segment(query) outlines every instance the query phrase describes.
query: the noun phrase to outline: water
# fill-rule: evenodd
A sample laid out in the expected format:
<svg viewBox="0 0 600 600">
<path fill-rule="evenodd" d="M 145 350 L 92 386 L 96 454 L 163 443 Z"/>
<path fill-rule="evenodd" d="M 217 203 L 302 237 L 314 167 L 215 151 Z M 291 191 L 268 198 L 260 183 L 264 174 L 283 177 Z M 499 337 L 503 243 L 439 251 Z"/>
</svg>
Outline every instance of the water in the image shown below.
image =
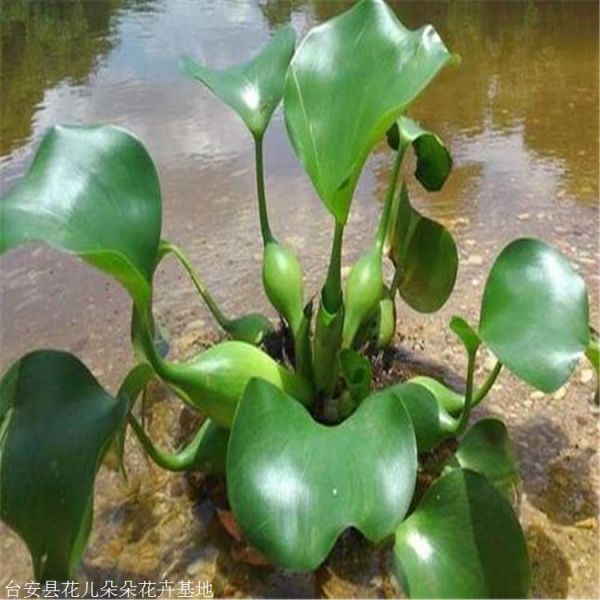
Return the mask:
<svg viewBox="0 0 600 600">
<path fill-rule="evenodd" d="M 176 60 L 183 53 L 217 67 L 248 59 L 281 24 L 291 23 L 301 36 L 313 25 L 353 4 L 343 0 L 184 0 L 29 2 L 16 0 L 0 4 L 2 55 L 0 69 L 0 165 L 4 190 L 23 174 L 46 128 L 57 122 L 108 122 L 122 125 L 141 137 L 155 160 L 161 179 L 164 207 L 163 236 L 184 247 L 225 309 L 234 315 L 253 310 L 270 311 L 259 287 L 261 249 L 254 191 L 252 141 L 237 116 L 198 85 L 181 77 Z M 426 194 L 410 182 L 411 198 L 422 211 L 446 224 L 457 238 L 462 260 L 455 296 L 437 316 L 423 319 L 405 307 L 399 312 L 404 343 L 461 369 L 464 361 L 446 327 L 449 316 L 459 311 L 475 321 L 485 273 L 506 241 L 521 236 L 539 236 L 561 248 L 585 276 L 590 288 L 594 319 L 598 317 L 598 7 L 596 2 L 393 2 L 403 22 L 413 28 L 431 21 L 449 47 L 463 56 L 460 68 L 446 70 L 416 103 L 410 113 L 443 138 L 451 149 L 456 166 L 442 193 Z M 28 247 L 2 258 L 0 269 L 1 364 L 3 369 L 31 348 L 54 347 L 77 352 L 106 386 L 114 391 L 132 362 L 128 344 L 129 300 L 118 286 L 74 259 L 41 247 Z M 571 525 L 547 532 L 545 490 L 557 490 L 552 475 L 574 451 L 573 472 L 595 482 L 597 431 L 590 425 L 589 386 L 572 385 L 562 402 L 529 398 L 530 390 L 506 377 L 490 409 L 509 413 L 531 498 L 530 524 L 543 548 L 565 548 Z M 279 110 L 266 136 L 267 191 L 273 230 L 299 251 L 311 294 L 319 290 L 333 226 L 292 152 Z M 170 262 L 160 272 L 156 307 L 185 351 L 212 322 L 183 276 Z M 391 157 L 382 143 L 366 166 L 353 207 L 344 254 L 347 265 L 372 239 Z M 538 580 L 537 593 L 593 594 L 595 577 L 577 562 L 580 553 L 596 556 L 595 534 L 577 528 L 579 546 L 564 558 L 569 572 L 551 589 Z M 146 549 L 126 538 L 119 526 L 132 528 L 141 500 L 127 508 L 134 516 L 98 517 L 90 565 L 99 565 L 121 543 L 121 555 Z M 566 434 L 565 444 L 542 438 L 555 451 L 545 454 L 528 441 L 546 422 Z M 152 470 L 141 495 L 152 505 L 146 510 L 173 510 L 169 500 L 150 500 L 165 481 Z M 129 494 L 110 479 L 117 492 L 100 491 L 99 505 L 108 509 Z M 175 543 L 158 533 L 164 552 L 176 552 L 178 565 L 192 542 Z M 316 582 L 283 581 L 298 593 L 314 593 Z M 28 575 L 27 555 L 16 554 L 10 571 Z M 233 590 L 240 590 L 239 575 L 228 575 L 220 558 L 221 580 L 236 580 Z M 183 515 L 197 510 L 185 496 Z M 0 566 L 0 581 L 10 573 Z M 516 403 L 520 394 L 531 406 Z"/>
</svg>

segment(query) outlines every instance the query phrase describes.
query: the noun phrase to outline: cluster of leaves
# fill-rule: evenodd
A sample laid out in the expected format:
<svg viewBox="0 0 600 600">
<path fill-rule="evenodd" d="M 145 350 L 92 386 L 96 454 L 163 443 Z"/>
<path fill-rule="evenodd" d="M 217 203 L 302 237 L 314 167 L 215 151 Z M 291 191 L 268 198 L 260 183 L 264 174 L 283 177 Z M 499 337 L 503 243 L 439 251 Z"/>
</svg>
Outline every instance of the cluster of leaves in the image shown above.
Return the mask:
<svg viewBox="0 0 600 600">
<path fill-rule="evenodd" d="M 411 147 L 416 156 L 416 180 L 430 192 L 441 189 L 453 164 L 441 140 L 405 115 L 410 104 L 444 66 L 455 60 L 431 26 L 407 30 L 382 0 L 363 0 L 346 13 L 310 31 L 296 51 L 294 31 L 282 28 L 256 58 L 243 65 L 218 72 L 183 58 L 183 71 L 206 86 L 236 111 L 250 131 L 255 145 L 257 194 L 263 249 L 263 288 L 282 319 L 294 350 L 279 363 L 261 347 L 274 328 L 266 317 L 252 313 L 232 320 L 222 313 L 181 248 L 161 238 L 161 195 L 156 169 L 142 144 L 132 134 L 113 126 L 56 126 L 45 136 L 25 177 L 0 201 L 0 252 L 34 240 L 72 254 L 119 280 L 133 300 L 132 341 L 138 361 L 113 399 L 76 357 L 62 351 L 34 351 L 14 363 L 0 382 L 0 517 L 27 542 L 39 580 L 70 578 L 83 554 L 92 524 L 94 477 L 111 442 L 122 448 L 128 423 L 153 460 L 169 470 L 201 469 L 225 474 L 231 510 L 247 538 L 274 563 L 295 570 L 313 569 L 324 561 L 341 532 L 352 525 L 374 543 L 394 535 L 395 570 L 407 593 L 416 597 L 520 597 L 529 593 L 530 569 L 524 537 L 509 500 L 519 476 L 504 424 L 488 418 L 467 429 L 471 409 L 485 398 L 503 365 L 517 377 L 548 393 L 566 382 L 583 353 L 597 362 L 597 343 L 590 339 L 587 292 L 583 280 L 558 251 L 538 240 L 520 238 L 502 250 L 487 279 L 477 329 L 458 316 L 449 324 L 464 345 L 468 360 L 465 394 L 459 394 L 424 376 L 373 393 L 371 365 L 364 348 L 386 348 L 395 338 L 397 294 L 414 309 L 426 313 L 439 310 L 453 290 L 459 258 L 450 232 L 411 207 L 405 182 L 398 186 L 403 158 Z M 295 254 L 274 236 L 269 223 L 263 176 L 263 136 L 281 98 L 290 141 L 333 220 L 333 240 L 328 272 L 316 308 L 304 296 L 302 270 Z M 229 339 L 184 362 L 168 360 L 157 348 L 152 306 L 154 270 L 168 253 L 178 258 Z M 387 195 L 373 244 L 356 263 L 342 286 L 341 257 L 343 235 L 357 181 L 370 151 L 386 135 L 395 156 Z M 154 444 L 132 412 L 137 396 L 154 376 L 164 381 L 184 402 L 207 417 L 192 441 L 178 453 L 165 452 Z M 420 454 L 464 433 L 457 450 L 423 498 L 414 497 Z M 478 386 L 474 382 L 477 351 L 484 343 L 499 359 L 488 379 Z M 393 281 L 384 282 L 383 263 L 387 256 L 394 265 Z"/>
</svg>

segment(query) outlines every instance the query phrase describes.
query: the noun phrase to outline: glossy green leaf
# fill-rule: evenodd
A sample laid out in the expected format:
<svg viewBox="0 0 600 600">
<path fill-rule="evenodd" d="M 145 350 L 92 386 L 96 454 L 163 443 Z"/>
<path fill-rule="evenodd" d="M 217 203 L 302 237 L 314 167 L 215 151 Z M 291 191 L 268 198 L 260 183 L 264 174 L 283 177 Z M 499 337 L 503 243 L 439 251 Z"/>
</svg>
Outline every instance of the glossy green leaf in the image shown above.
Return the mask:
<svg viewBox="0 0 600 600">
<path fill-rule="evenodd" d="M 460 469 L 445 474 L 429 489 L 415 511 L 397 529 L 394 550 L 395 573 L 410 598 L 526 598 L 530 588 L 530 568 L 525 539 L 517 518 L 506 498 L 481 475 L 473 471 Z"/>
<path fill-rule="evenodd" d="M 507 368 L 515 375 L 544 392 L 552 392 L 564 384 L 570 376 L 581 356 L 586 352 L 590 341 L 588 296 L 584 280 L 559 251 L 539 240 L 531 239 L 520 239 L 510 243 L 500 254 L 493 266 L 487 279 L 482 302 L 479 330 L 480 337 Z"/>
<path fill-rule="evenodd" d="M 518 485 L 520 478 L 518 465 L 511 446 L 506 425 L 500 420 L 493 418 L 488 418 L 477 422 L 467 432 L 455 454 L 449 462 L 450 468 L 463 468 L 475 471 L 483 475 L 510 499 L 514 498 L 516 486 Z"/>
<path fill-rule="evenodd" d="M 440 382 L 432 378 L 425 376 L 418 376 L 410 379 L 407 383 L 412 383 L 420 385 L 426 388 L 433 394 L 440 405 L 445 411 L 454 416 L 461 413 L 464 407 L 464 396 L 456 392 Z"/>
<path fill-rule="evenodd" d="M 435 312 L 443 306 L 451 294 L 455 284 L 458 266 L 458 253 L 453 238 L 447 229 L 440 224 L 423 216 L 411 206 L 406 187 L 405 184 L 394 200 L 391 213 L 386 245 L 388 253 L 400 275 L 398 290 L 402 298 L 415 310 L 425 313 Z"/>
<path fill-rule="evenodd" d="M 321 199 L 340 224 L 346 222 L 353 193 L 364 163 L 373 146 L 452 57 L 433 28 L 428 25 L 412 32 L 404 27 L 383 0 L 363 0 L 345 13 L 311 30 L 299 47 L 290 65 L 284 92 L 284 110 L 287 128 L 292 143 Z"/>
<path fill-rule="evenodd" d="M 313 570 L 324 560 L 341 532 L 349 526 L 357 527 L 369 540 L 376 542 L 393 532 L 408 510 L 416 481 L 417 456 L 413 430 L 406 411 L 395 395 L 383 392 L 369 396 L 347 420 L 337 426 L 327 427 L 314 421 L 304 407 L 264 381 L 253 379 L 239 405 L 230 435 L 227 462 L 227 483 L 229 499 L 236 519 L 249 541 L 274 563 L 295 570 Z"/>
<path fill-rule="evenodd" d="M 312 390 L 310 385 L 300 376 L 287 370 L 265 353 L 253 346 L 242 342 L 229 341 L 217 344 L 199 353 L 195 358 L 185 362 L 166 362 L 157 366 L 159 375 L 173 387 L 187 403 L 210 418 L 217 426 L 230 428 L 237 404 L 242 397 L 249 381 L 255 377 L 260 377 L 304 404 L 309 404 L 312 400 Z"/>
<path fill-rule="evenodd" d="M 94 480 L 102 458 L 112 439 L 124 420 L 128 405 L 125 396 L 116 401 L 106 393 L 86 367 L 75 357 L 65 352 L 46 350 L 30 353 L 13 364 L 0 383 L 0 516 L 26 543 L 31 554 L 36 578 L 60 580 L 72 578 L 74 569 L 81 560 L 90 531 L 92 521 Z"/>
<path fill-rule="evenodd" d="M 433 393 L 424 386 L 417 383 L 408 382 L 393 386 L 387 390 L 396 394 L 403 403 L 408 412 L 415 431 L 415 436 L 419 452 L 424 452 L 432 450 L 444 440 L 453 436 L 458 429 L 458 420 L 446 411 L 443 405 Z"/>
<path fill-rule="evenodd" d="M 437 135 L 422 128 L 419 123 L 405 116 L 401 116 L 387 132 L 387 140 L 391 148 L 398 150 L 401 140 L 407 144 L 412 144 L 417 160 L 415 176 L 420 183 L 429 191 L 437 191 L 442 188 L 452 169 L 452 157 L 442 141 Z"/>
<path fill-rule="evenodd" d="M 157 174 L 151 159 L 139 140 L 121 128 L 103 125 L 89 126 L 58 126 L 51 128 L 42 141 L 26 175 L 0 202 L 0 252 L 5 252 L 22 243 L 40 240 L 60 250 L 78 255 L 92 265 L 117 278 L 141 306 L 151 294 L 151 279 L 160 238 L 161 222 L 161 197 Z"/>
<path fill-rule="evenodd" d="M 185 75 L 198 80 L 208 87 L 214 94 L 236 111 L 254 136 L 262 137 L 277 106 L 281 100 L 286 73 L 295 48 L 295 34 L 292 28 L 286 27 L 278 31 L 273 38 L 261 51 L 257 56 L 245 64 L 222 70 L 215 70 L 198 64 L 188 57 L 181 57 L 181 68 Z"/>
</svg>

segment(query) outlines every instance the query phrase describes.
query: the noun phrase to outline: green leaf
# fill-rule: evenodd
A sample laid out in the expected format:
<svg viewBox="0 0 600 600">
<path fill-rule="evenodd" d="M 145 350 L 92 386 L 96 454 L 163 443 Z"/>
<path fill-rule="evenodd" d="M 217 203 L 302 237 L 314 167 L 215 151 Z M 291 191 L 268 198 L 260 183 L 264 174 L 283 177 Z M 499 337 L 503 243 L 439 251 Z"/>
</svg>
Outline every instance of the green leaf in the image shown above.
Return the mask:
<svg viewBox="0 0 600 600">
<path fill-rule="evenodd" d="M 26 543 L 31 554 L 36 580 L 65 580 L 73 577 L 73 572 L 82 557 L 92 524 L 94 480 L 101 460 L 113 437 L 123 423 L 128 405 L 126 397 L 115 400 L 105 392 L 85 366 L 75 357 L 65 352 L 45 350 L 28 354 L 12 365 L 0 383 L 0 516 Z"/>
<path fill-rule="evenodd" d="M 433 28 L 428 25 L 412 32 L 404 27 L 383 0 L 362 0 L 347 12 L 311 30 L 299 47 L 290 65 L 284 92 L 284 110 L 287 128 L 293 146 L 324 204 L 341 225 L 346 222 L 354 190 L 364 163 L 373 146 L 452 57 Z"/>
<path fill-rule="evenodd" d="M 454 470 L 443 476 L 430 488 L 417 508 L 397 529 L 394 550 L 395 572 L 410 598 L 526 598 L 530 588 L 530 568 L 525 539 L 517 518 L 508 501 L 481 475 L 469 470 Z"/>
<path fill-rule="evenodd" d="M 423 216 L 411 206 L 406 186 L 403 185 L 392 206 L 386 246 L 389 255 L 400 275 L 398 290 L 402 298 L 415 310 L 425 313 L 435 312 L 443 306 L 451 294 L 455 284 L 458 266 L 458 254 L 455 243 L 449 231 L 442 225 Z"/>
<path fill-rule="evenodd" d="M 480 338 L 466 320 L 459 316 L 452 316 L 450 323 L 450 328 L 459 338 L 469 354 L 475 355 L 481 343 Z"/>
<path fill-rule="evenodd" d="M 264 379 L 302 403 L 309 404 L 312 400 L 312 390 L 310 385 L 299 375 L 289 371 L 256 347 L 242 342 L 226 341 L 215 345 L 201 352 L 194 358 L 186 362 L 166 362 L 158 367 L 161 378 L 168 382 L 189 405 L 206 415 L 217 425 L 228 429 L 231 425 L 236 407 L 251 379 L 257 377 Z"/>
<path fill-rule="evenodd" d="M 483 475 L 510 499 L 514 498 L 516 487 L 520 481 L 519 468 L 511 446 L 506 425 L 501 421 L 494 418 L 488 418 L 477 422 L 466 434 L 459 447 L 449 464 L 451 468 L 461 468 L 470 469 Z"/>
<path fill-rule="evenodd" d="M 76 254 L 94 266 L 118 279 L 141 307 L 150 298 L 151 280 L 160 237 L 161 223 L 161 197 L 157 174 L 151 159 L 139 140 L 121 128 L 105 125 L 88 126 L 55 126 L 45 135 L 25 176 L 0 202 L 0 253 L 26 242 L 40 241 L 65 252 Z"/>
<path fill-rule="evenodd" d="M 587 350 L 590 338 L 588 297 L 585 283 L 582 278 L 559 251 L 539 240 L 531 239 L 520 239 L 510 243 L 499 255 L 488 276 L 483 297 L 479 329 L 480 336 L 503 364 L 515 375 L 544 392 L 551 392 L 562 386 L 570 376 L 580 358 Z"/>
<path fill-rule="evenodd" d="M 415 486 L 417 461 L 414 433 L 406 411 L 395 395 L 383 392 L 369 396 L 347 420 L 338 426 L 327 427 L 314 421 L 305 408 L 266 382 L 253 379 L 239 405 L 230 435 L 227 462 L 227 483 L 229 499 L 236 519 L 249 541 L 274 563 L 293 570 L 311 570 L 323 562 L 341 532 L 349 526 L 357 527 L 369 540 L 376 542 L 393 532 L 408 510 Z"/>
<path fill-rule="evenodd" d="M 437 135 L 422 128 L 419 123 L 402 115 L 387 132 L 388 143 L 393 150 L 398 150 L 400 142 L 412 144 L 417 160 L 415 176 L 420 183 L 429 191 L 439 191 L 443 186 L 452 169 L 452 157 L 442 141 Z"/>
<path fill-rule="evenodd" d="M 440 382 L 432 378 L 424 376 L 418 376 L 410 379 L 407 383 L 412 383 L 420 385 L 429 390 L 436 398 L 443 410 L 454 416 L 461 413 L 464 407 L 464 396 L 452 390 Z"/>
<path fill-rule="evenodd" d="M 436 447 L 439 443 L 456 433 L 458 426 L 458 421 L 444 409 L 443 405 L 433 393 L 423 385 L 408 382 L 388 388 L 389 391 L 395 393 L 403 403 L 408 412 L 415 431 L 415 436 L 419 452 L 429 451 Z"/>
<path fill-rule="evenodd" d="M 286 73 L 295 48 L 295 34 L 292 28 L 286 27 L 279 30 L 273 38 L 261 51 L 257 56 L 245 64 L 222 70 L 215 70 L 198 64 L 188 57 L 182 57 L 180 62 L 183 73 L 187 76 L 198 80 L 208 87 L 214 94 L 236 111 L 254 136 L 260 138 L 264 133 L 277 106 L 281 100 Z"/>
</svg>

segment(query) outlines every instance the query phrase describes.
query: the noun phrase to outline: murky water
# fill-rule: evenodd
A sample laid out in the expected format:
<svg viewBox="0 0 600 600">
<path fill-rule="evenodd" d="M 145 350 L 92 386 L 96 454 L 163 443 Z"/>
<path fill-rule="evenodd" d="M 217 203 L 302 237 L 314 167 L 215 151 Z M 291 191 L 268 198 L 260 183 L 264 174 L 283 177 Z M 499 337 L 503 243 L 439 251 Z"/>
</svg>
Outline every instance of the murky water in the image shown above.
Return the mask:
<svg viewBox="0 0 600 600">
<path fill-rule="evenodd" d="M 236 116 L 202 88 L 180 76 L 176 59 L 185 52 L 214 66 L 225 66 L 248 58 L 280 24 L 291 23 L 299 33 L 352 4 L 342 0 L 183 0 L 26 2 L 14 0 L 0 4 L 0 154 L 3 190 L 21 176 L 46 128 L 57 122 L 111 122 L 127 127 L 143 138 L 159 169 L 164 201 L 164 237 L 180 243 L 192 258 L 216 296 L 230 313 L 269 309 L 260 291 L 260 244 L 255 203 L 251 139 Z M 596 2 L 394 2 L 399 16 L 411 28 L 431 21 L 451 49 L 463 56 L 462 66 L 445 71 L 415 105 L 412 114 L 443 137 L 451 149 L 456 167 L 443 192 L 428 195 L 412 185 L 412 199 L 423 211 L 449 226 L 458 240 L 462 260 L 455 296 L 438 315 L 422 318 L 404 307 L 399 314 L 403 344 L 462 370 L 464 361 L 445 324 L 452 313 L 461 312 L 475 321 L 486 271 L 505 242 L 519 236 L 539 236 L 561 248 L 587 278 L 595 320 L 598 316 L 598 7 Z M 541 596 L 589 596 L 597 594 L 597 411 L 590 402 L 594 387 L 580 369 L 563 397 L 539 397 L 506 375 L 486 410 L 507 415 L 526 479 L 523 509 L 534 565 L 534 593 Z M 219 543 L 210 502 L 198 502 L 177 477 L 159 474 L 137 455 L 131 447 L 135 476 L 127 487 L 110 474 L 102 475 L 94 537 L 85 568 L 86 576 L 123 578 L 209 572 L 223 594 L 391 594 L 374 556 L 364 568 L 364 579 L 356 583 L 347 570 L 339 577 L 335 560 L 314 580 L 248 569 L 233 558 L 227 542 Z M 45 346 L 77 352 L 106 386 L 114 390 L 132 362 L 128 341 L 129 301 L 119 287 L 75 260 L 41 247 L 20 249 L 3 258 L 0 266 L 1 368 L 28 350 Z M 317 291 L 325 266 L 332 224 L 291 150 L 279 112 L 266 137 L 267 190 L 273 230 L 300 252 L 311 292 Z M 212 322 L 191 288 L 171 263 L 160 272 L 157 309 L 178 339 L 176 347 L 188 350 Z M 382 144 L 367 165 L 353 207 L 345 251 L 347 263 L 367 245 L 373 234 L 391 157 Z M 28 557 L 15 537 L 0 528 L 0 580 L 29 577 Z M 158 403 L 155 418 L 178 430 L 178 414 Z"/>
</svg>

